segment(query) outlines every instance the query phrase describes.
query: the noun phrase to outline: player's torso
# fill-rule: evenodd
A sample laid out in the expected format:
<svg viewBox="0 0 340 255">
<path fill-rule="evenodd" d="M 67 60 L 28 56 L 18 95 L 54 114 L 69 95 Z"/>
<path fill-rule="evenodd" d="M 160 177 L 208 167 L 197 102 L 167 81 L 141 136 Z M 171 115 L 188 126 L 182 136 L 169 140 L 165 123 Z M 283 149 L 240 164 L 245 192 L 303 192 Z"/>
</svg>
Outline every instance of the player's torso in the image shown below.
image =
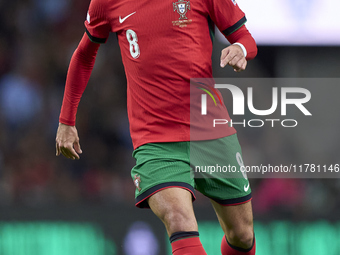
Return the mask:
<svg viewBox="0 0 340 255">
<path fill-rule="evenodd" d="M 206 70 L 210 64 L 211 58 L 212 43 L 210 33 L 209 20 L 204 0 L 164 0 L 160 1 L 152 0 L 108 0 L 110 8 L 107 12 L 110 21 L 112 32 L 117 33 L 124 63 L 127 73 L 132 72 L 136 72 L 141 76 L 152 71 L 158 70 L 157 73 L 168 78 L 167 73 L 179 72 L 178 76 L 186 76 L 185 73 L 192 75 L 196 72 L 196 77 L 200 76 L 200 72 Z"/>
<path fill-rule="evenodd" d="M 111 27 L 111 31 L 117 34 L 128 83 L 127 98 L 131 135 L 135 147 L 145 143 L 153 142 L 186 141 L 190 140 L 190 78 L 206 78 L 212 76 L 211 58 L 212 48 L 212 40 L 211 35 L 212 23 L 209 18 L 206 0 L 107 0 L 111 2 L 106 12 Z"/>
</svg>

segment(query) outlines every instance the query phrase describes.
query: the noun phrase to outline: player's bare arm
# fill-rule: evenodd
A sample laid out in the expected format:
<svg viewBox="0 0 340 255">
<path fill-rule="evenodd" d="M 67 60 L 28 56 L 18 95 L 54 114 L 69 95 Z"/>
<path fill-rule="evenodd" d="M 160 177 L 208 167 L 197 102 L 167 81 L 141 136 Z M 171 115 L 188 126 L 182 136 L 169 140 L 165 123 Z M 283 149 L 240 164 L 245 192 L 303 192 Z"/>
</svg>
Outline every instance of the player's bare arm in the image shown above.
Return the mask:
<svg viewBox="0 0 340 255">
<path fill-rule="evenodd" d="M 247 61 L 245 57 L 244 53 L 242 49 L 239 45 L 235 44 L 230 46 L 223 49 L 221 53 L 221 61 L 220 65 L 222 68 L 228 65 L 235 69 L 234 70 L 235 72 L 239 72 L 244 71 L 247 65 Z"/>
<path fill-rule="evenodd" d="M 58 156 L 61 154 L 68 158 L 75 160 L 80 158 L 79 156 L 82 152 L 79 141 L 79 138 L 77 130 L 75 126 L 70 126 L 60 123 L 57 131 L 56 140 L 56 156 Z"/>
</svg>

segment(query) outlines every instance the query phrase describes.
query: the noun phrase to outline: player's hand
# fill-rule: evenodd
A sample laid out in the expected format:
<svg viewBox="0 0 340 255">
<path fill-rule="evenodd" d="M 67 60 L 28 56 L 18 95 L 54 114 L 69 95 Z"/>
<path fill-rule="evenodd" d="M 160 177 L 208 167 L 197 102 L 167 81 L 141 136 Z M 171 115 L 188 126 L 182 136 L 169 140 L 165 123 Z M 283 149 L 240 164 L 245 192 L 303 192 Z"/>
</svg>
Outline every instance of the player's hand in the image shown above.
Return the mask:
<svg viewBox="0 0 340 255">
<path fill-rule="evenodd" d="M 244 71 L 247 65 L 247 61 L 244 55 L 242 48 L 238 45 L 231 45 L 231 46 L 224 48 L 221 53 L 221 60 L 220 65 L 223 69 L 226 65 L 233 67 L 235 72 L 239 72 Z"/>
<path fill-rule="evenodd" d="M 57 131 L 56 140 L 56 156 L 58 156 L 62 154 L 67 158 L 73 159 L 73 160 L 81 158 L 77 155 L 83 153 L 80 147 L 78 134 L 77 130 L 75 126 L 70 126 L 60 123 Z"/>
</svg>

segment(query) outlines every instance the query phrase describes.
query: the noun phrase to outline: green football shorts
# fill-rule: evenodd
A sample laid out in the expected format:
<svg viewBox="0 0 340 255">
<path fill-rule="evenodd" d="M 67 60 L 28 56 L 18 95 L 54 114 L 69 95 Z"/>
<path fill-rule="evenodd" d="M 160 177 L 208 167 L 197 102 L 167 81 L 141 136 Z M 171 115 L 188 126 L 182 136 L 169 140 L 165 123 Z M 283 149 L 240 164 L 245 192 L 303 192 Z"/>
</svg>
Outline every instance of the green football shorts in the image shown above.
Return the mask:
<svg viewBox="0 0 340 255">
<path fill-rule="evenodd" d="M 251 200 L 251 191 L 247 177 L 244 168 L 240 146 L 236 134 L 230 136 L 214 140 L 183 142 L 153 143 L 145 144 L 139 147 L 133 152 L 133 156 L 136 160 L 136 166 L 132 169 L 131 173 L 136 189 L 135 194 L 136 202 L 136 206 L 142 208 L 149 208 L 147 201 L 149 197 L 161 190 L 172 187 L 179 187 L 188 190 L 192 195 L 194 201 L 195 199 L 195 189 L 220 204 L 225 205 L 235 205 L 244 203 Z"/>
</svg>

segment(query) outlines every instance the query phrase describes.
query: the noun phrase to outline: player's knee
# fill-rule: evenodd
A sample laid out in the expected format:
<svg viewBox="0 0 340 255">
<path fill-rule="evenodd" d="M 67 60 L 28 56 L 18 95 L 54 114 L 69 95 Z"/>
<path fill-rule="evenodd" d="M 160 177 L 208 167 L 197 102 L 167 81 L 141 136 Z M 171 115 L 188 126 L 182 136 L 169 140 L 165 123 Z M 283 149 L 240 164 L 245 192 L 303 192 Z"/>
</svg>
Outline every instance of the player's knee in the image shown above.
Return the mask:
<svg viewBox="0 0 340 255">
<path fill-rule="evenodd" d="M 253 228 L 249 226 L 244 228 L 236 229 L 229 231 L 227 235 L 228 242 L 235 246 L 243 248 L 248 248 L 252 246 L 254 237 Z"/>
<path fill-rule="evenodd" d="M 172 233 L 180 231 L 197 231 L 197 224 L 195 218 L 191 213 L 184 210 L 181 208 L 175 207 L 169 210 L 168 210 L 164 216 L 163 221 L 167 227 L 167 228 L 171 234 Z"/>
</svg>

